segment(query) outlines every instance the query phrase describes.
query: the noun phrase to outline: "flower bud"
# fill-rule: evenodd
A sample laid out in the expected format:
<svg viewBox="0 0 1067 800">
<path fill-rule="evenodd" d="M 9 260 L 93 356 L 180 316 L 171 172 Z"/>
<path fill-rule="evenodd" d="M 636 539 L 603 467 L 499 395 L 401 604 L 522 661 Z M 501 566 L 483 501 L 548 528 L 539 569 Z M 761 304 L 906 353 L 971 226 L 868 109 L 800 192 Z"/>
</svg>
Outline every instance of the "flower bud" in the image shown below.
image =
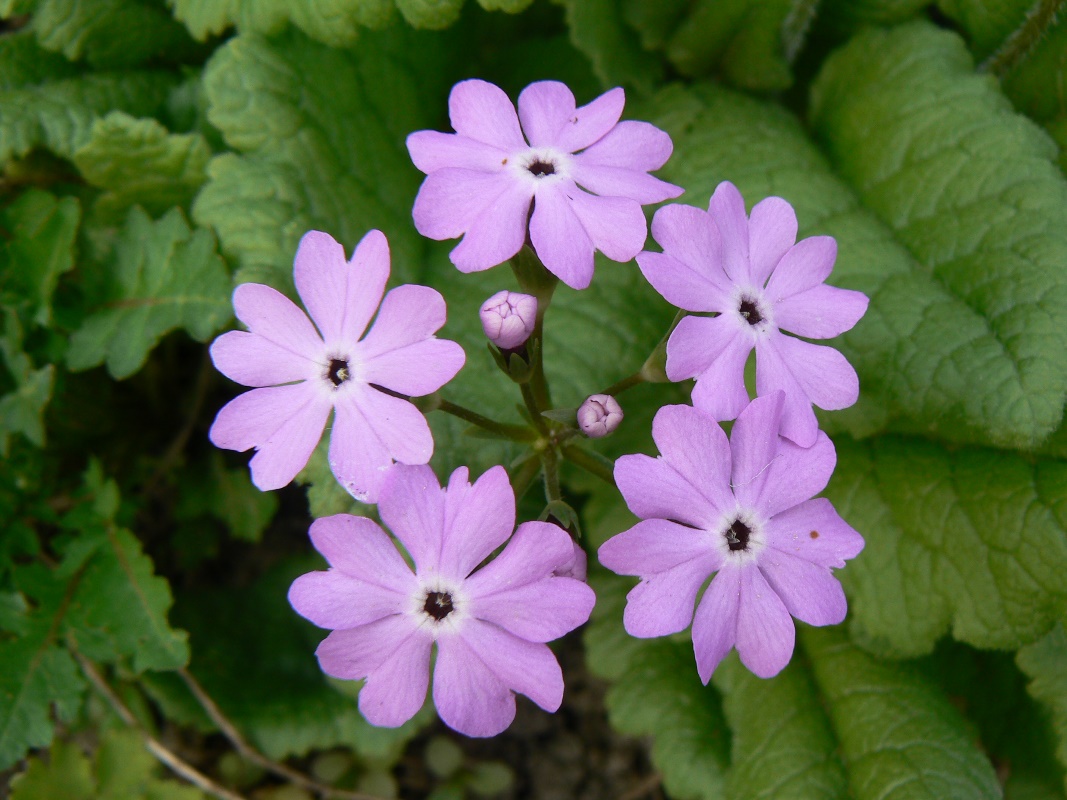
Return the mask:
<svg viewBox="0 0 1067 800">
<path fill-rule="evenodd" d="M 490 341 L 502 350 L 513 350 L 524 344 L 532 333 L 536 322 L 537 304 L 536 298 L 530 295 L 505 290 L 497 293 L 484 302 L 480 310 L 480 317 L 485 334 Z"/>
<path fill-rule="evenodd" d="M 588 397 L 577 410 L 577 421 L 579 429 L 587 436 L 591 438 L 600 438 L 613 432 L 621 422 L 624 416 L 621 406 L 614 397 L 602 394 L 598 394 Z"/>
</svg>

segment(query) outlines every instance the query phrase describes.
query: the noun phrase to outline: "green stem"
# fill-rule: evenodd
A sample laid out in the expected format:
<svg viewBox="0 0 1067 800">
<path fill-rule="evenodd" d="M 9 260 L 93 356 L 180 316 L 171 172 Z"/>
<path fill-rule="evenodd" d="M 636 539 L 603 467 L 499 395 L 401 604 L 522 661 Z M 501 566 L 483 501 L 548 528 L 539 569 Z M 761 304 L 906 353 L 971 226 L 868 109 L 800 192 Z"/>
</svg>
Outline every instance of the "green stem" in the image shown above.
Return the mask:
<svg viewBox="0 0 1067 800">
<path fill-rule="evenodd" d="M 558 469 L 559 465 L 558 461 L 558 457 L 554 449 L 550 447 L 544 450 L 541 455 L 541 463 L 543 468 L 546 502 L 558 501 L 562 498 L 560 486 Z"/>
<path fill-rule="evenodd" d="M 601 392 L 602 394 L 614 397 L 631 388 L 642 383 L 647 382 L 645 376 L 639 371 L 617 382 Z"/>
<path fill-rule="evenodd" d="M 615 487 L 614 470 L 614 462 L 598 453 L 576 446 L 563 447 L 562 453 L 565 458 L 581 468 Z"/>
<path fill-rule="evenodd" d="M 533 389 L 529 383 L 519 384 L 524 402 L 534 425 L 541 434 L 547 436 L 548 434 L 548 428 L 544 418 L 541 414 L 542 409 L 539 407 L 538 402 Z"/>
<path fill-rule="evenodd" d="M 1024 23 L 1009 36 L 998 50 L 979 66 L 979 71 L 987 71 L 1002 78 L 1030 54 L 1056 20 L 1057 15 L 1065 0 L 1039 0 L 1030 11 Z"/>
<path fill-rule="evenodd" d="M 536 433 L 527 426 L 508 424 L 499 422 L 486 417 L 449 401 L 438 398 L 433 410 L 439 410 L 452 415 L 483 429 L 499 435 L 510 440 L 522 442 L 533 442 L 537 437 Z"/>
</svg>

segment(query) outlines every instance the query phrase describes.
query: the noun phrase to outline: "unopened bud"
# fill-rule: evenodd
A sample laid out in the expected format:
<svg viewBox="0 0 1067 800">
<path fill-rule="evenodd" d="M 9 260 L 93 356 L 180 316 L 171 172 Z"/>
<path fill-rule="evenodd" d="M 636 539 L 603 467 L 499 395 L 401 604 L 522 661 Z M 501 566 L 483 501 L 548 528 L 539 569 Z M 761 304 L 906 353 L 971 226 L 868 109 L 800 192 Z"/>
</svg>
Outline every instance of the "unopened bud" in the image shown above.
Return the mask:
<svg viewBox="0 0 1067 800">
<path fill-rule="evenodd" d="M 484 302 L 480 310 L 480 318 L 485 334 L 490 341 L 502 350 L 513 350 L 524 344 L 532 333 L 536 322 L 537 300 L 533 296 L 505 290 L 497 293 Z"/>
<path fill-rule="evenodd" d="M 600 438 L 613 432 L 621 422 L 624 416 L 622 409 L 616 399 L 609 395 L 598 394 L 588 397 L 577 410 L 577 421 L 579 429 L 587 436 L 591 438 Z"/>
</svg>

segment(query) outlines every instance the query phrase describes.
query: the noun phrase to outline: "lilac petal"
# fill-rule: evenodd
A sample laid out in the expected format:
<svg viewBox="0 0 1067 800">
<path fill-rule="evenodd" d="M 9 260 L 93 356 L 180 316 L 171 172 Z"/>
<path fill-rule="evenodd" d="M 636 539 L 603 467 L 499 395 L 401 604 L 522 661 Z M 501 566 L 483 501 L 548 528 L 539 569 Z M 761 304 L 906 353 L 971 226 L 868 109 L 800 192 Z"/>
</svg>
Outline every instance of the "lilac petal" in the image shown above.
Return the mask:
<svg viewBox="0 0 1067 800">
<path fill-rule="evenodd" d="M 349 577 L 356 578 L 366 583 L 401 592 L 414 592 L 415 581 L 413 573 L 399 553 L 391 538 L 372 520 L 347 514 L 339 514 L 315 520 L 310 527 L 309 534 L 315 549 L 324 556 L 333 569 Z"/>
<path fill-rule="evenodd" d="M 461 346 L 456 342 L 431 338 L 391 351 L 363 364 L 362 376 L 368 382 L 407 396 L 418 397 L 432 393 L 447 383 L 459 372 L 465 361 L 465 354 Z"/>
<path fill-rule="evenodd" d="M 608 539 L 598 550 L 598 559 L 602 565 L 620 575 L 646 576 L 667 571 L 685 563 L 715 552 L 715 534 L 676 523 L 666 519 L 653 518 L 639 522 L 631 528 Z M 716 565 L 708 570 L 708 574 L 720 567 Z"/>
<path fill-rule="evenodd" d="M 524 695 L 546 711 L 555 712 L 561 704 L 564 688 L 562 673 L 559 664 L 551 650 L 543 644 L 523 640 L 491 624 L 473 618 L 463 627 L 460 636 L 468 646 L 505 685 L 513 691 Z"/>
<path fill-rule="evenodd" d="M 647 122 L 626 120 L 618 123 L 605 135 L 581 153 L 581 164 L 589 166 L 597 165 L 622 168 L 643 172 L 655 170 L 663 166 L 672 153 L 673 145 L 668 134 Z M 683 189 L 676 187 L 680 195 Z"/>
<path fill-rule="evenodd" d="M 231 409 L 238 400 L 256 392 L 265 392 L 289 388 L 300 390 L 304 403 L 293 411 L 267 438 L 256 443 L 257 451 L 250 462 L 253 483 L 264 492 L 286 486 L 307 463 L 311 454 L 321 438 L 331 407 L 329 400 L 313 387 L 304 383 L 272 389 L 256 389 L 232 401 L 223 411 L 229 410 L 234 417 L 241 413 L 242 408 L 252 413 L 259 410 L 251 407 L 251 403 Z M 223 416 L 221 411 L 212 429 L 213 433 Z"/>
<path fill-rule="evenodd" d="M 363 335 L 371 319 L 378 310 L 390 273 L 390 250 L 385 236 L 381 231 L 371 230 L 358 242 L 347 269 L 347 285 L 344 300 L 343 320 L 340 327 L 340 335 L 351 343 L 357 342 Z"/>
<path fill-rule="evenodd" d="M 412 133 L 407 138 L 406 143 L 410 157 L 417 168 L 427 174 L 445 168 L 459 168 L 488 172 L 500 169 L 502 160 L 507 157 L 509 151 L 457 134 L 452 134 L 435 131 L 425 130 Z"/>
<path fill-rule="evenodd" d="M 638 201 L 623 197 L 600 197 L 577 190 L 568 196 L 571 206 L 596 249 L 612 260 L 620 262 L 630 261 L 641 251 L 647 236 L 647 223 Z"/>
<path fill-rule="evenodd" d="M 692 632 L 693 645 L 699 675 L 703 683 L 707 684 L 718 665 L 734 645 L 737 637 L 738 615 L 741 584 L 741 571 L 735 566 L 728 564 L 715 575 L 700 601 L 693 619 Z"/>
<path fill-rule="evenodd" d="M 389 291 L 385 296 L 373 325 L 359 346 L 359 354 L 362 361 L 370 361 L 381 355 L 424 340 L 432 335 L 444 325 L 446 318 L 446 305 L 441 293 L 430 287 L 406 283 Z"/>
<path fill-rule="evenodd" d="M 574 210 L 571 202 L 559 186 L 553 186 L 538 192 L 530 225 L 530 236 L 534 249 L 545 267 L 573 289 L 583 289 L 589 286 L 593 275 L 594 264 L 593 259 L 594 245 Z"/>
<path fill-rule="evenodd" d="M 502 552 L 486 565 L 472 574 L 464 584 L 471 597 L 483 597 L 511 588 L 535 582 L 553 574 L 555 570 L 567 564 L 575 556 L 571 537 L 556 524 L 531 520 L 520 525 Z"/>
<path fill-rule="evenodd" d="M 589 103 L 578 108 L 575 112 L 564 124 L 555 142 L 556 146 L 570 153 L 574 153 L 591 145 L 606 135 L 619 122 L 625 103 L 625 91 L 620 87 L 616 87 L 601 95 Z"/>
<path fill-rule="evenodd" d="M 847 612 L 847 602 L 841 584 L 831 573 L 829 568 L 772 549 L 763 551 L 759 563 L 759 568 L 774 593 L 778 595 L 792 616 L 812 626 L 836 625 L 843 621 Z"/>
<path fill-rule="evenodd" d="M 581 154 L 575 157 L 572 177 L 579 185 L 600 196 L 613 196 L 630 198 L 642 205 L 661 202 L 682 194 L 680 188 L 641 171 L 618 167 L 611 167 L 593 164 L 585 164 Z"/>
<path fill-rule="evenodd" d="M 345 315 L 348 278 L 348 265 L 343 246 L 327 233 L 313 230 L 304 234 L 298 246 L 294 262 L 294 278 L 297 290 L 312 319 L 326 341 L 337 341 L 341 336 L 341 324 Z"/>
<path fill-rule="evenodd" d="M 321 668 L 326 674 L 343 679 L 368 679 L 360 692 L 359 709 L 372 724 L 388 727 L 397 727 L 411 718 L 421 707 L 425 699 L 429 678 L 429 663 L 432 640 L 428 634 L 418 630 L 413 619 L 406 615 L 394 615 L 354 629 L 334 631 L 321 642 L 316 652 Z"/>
<path fill-rule="evenodd" d="M 677 472 L 685 477 L 719 513 L 732 509 L 734 501 L 730 488 L 731 457 L 729 441 L 721 427 L 705 414 L 693 407 L 684 405 L 661 406 L 653 421 L 653 438 L 663 457 Z"/>
<path fill-rule="evenodd" d="M 744 382 L 744 368 L 752 348 L 751 338 L 730 316 L 722 315 L 715 318 L 685 317 L 672 333 L 667 346 L 667 374 L 673 381 L 696 375 L 697 382 L 692 394 L 692 401 L 696 407 L 717 421 L 734 419 L 750 401 Z"/>
<path fill-rule="evenodd" d="M 757 676 L 763 678 L 773 677 L 790 662 L 795 642 L 795 626 L 785 605 L 767 582 L 762 573 L 754 564 L 741 569 L 740 595 L 738 600 L 737 633 L 736 647 L 743 664 Z"/>
<path fill-rule="evenodd" d="M 429 174 L 419 189 L 413 208 L 413 221 L 418 232 L 424 236 L 437 240 L 456 238 L 470 230 L 487 209 L 492 209 L 501 196 L 515 190 L 517 183 L 503 171 L 487 172 L 458 168 L 445 168 Z"/>
<path fill-rule="evenodd" d="M 240 331 L 230 331 L 216 338 L 210 348 L 211 359 L 216 369 L 230 379 L 246 386 L 265 387 L 313 378 L 324 370 L 324 366 L 306 356 L 297 354 L 274 343 L 257 334 Z"/>
<path fill-rule="evenodd" d="M 824 489 L 836 465 L 836 454 L 833 443 L 823 432 L 819 431 L 815 440 L 809 447 L 802 447 L 789 440 L 781 440 L 776 454 L 759 481 L 735 486 L 735 494 L 742 505 L 759 509 L 765 520 L 806 501 Z"/>
<path fill-rule="evenodd" d="M 255 389 L 237 396 L 219 411 L 209 433 L 210 440 L 216 447 L 239 451 L 245 451 L 267 440 L 288 419 L 296 414 L 307 405 L 315 391 L 306 383 L 293 385 Z"/>
<path fill-rule="evenodd" d="M 630 510 L 640 518 L 672 519 L 685 524 L 702 527 L 715 525 L 721 511 L 714 506 L 683 476 L 663 459 L 639 454 L 623 456 L 616 460 L 614 472 L 615 480 Z"/>
<path fill-rule="evenodd" d="M 410 595 L 364 582 L 332 570 L 328 572 L 318 571 L 301 575 L 291 585 L 288 596 L 289 602 L 298 613 L 320 627 L 333 630 L 350 629 L 373 622 L 387 616 L 402 613 L 410 602 Z"/>
<path fill-rule="evenodd" d="M 792 337 L 781 335 L 773 338 L 771 343 L 783 361 L 791 366 L 791 371 L 809 400 L 818 407 L 827 410 L 839 410 L 853 405 L 858 398 L 859 390 L 858 377 L 854 369 L 844 356 L 834 348 L 812 344 Z"/>
<path fill-rule="evenodd" d="M 707 310 L 724 311 L 731 306 L 730 296 L 733 288 L 722 266 L 722 245 L 719 230 L 708 213 L 697 208 L 681 204 L 671 204 L 658 210 L 653 218 L 652 227 L 653 236 L 667 254 L 700 275 L 716 289 L 715 295 L 723 299 Z"/>
<path fill-rule="evenodd" d="M 284 295 L 271 287 L 262 284 L 243 283 L 234 290 L 233 301 L 236 316 L 253 332 L 273 343 L 296 354 L 311 358 L 318 358 L 323 350 L 323 342 L 305 313 Z"/>
<path fill-rule="evenodd" d="M 564 127 L 575 115 L 575 100 L 571 91 L 565 84 L 555 81 L 541 81 L 528 85 L 520 94 L 518 100 L 518 112 L 523 131 L 530 144 L 535 147 L 558 146 L 560 136 Z"/>
<path fill-rule="evenodd" d="M 778 341 L 789 338 L 778 332 L 772 332 L 769 337 L 758 339 L 756 345 L 756 372 L 757 394 L 762 397 L 783 391 L 785 397 L 779 434 L 805 448 L 813 444 L 819 432 L 818 424 L 811 406 L 811 402 L 791 368 L 786 364 L 777 346 Z"/>
<path fill-rule="evenodd" d="M 583 582 L 572 578 L 547 577 L 537 581 L 483 596 L 472 597 L 469 610 L 477 618 L 494 624 L 520 638 L 532 642 L 548 642 L 559 638 L 587 621 L 595 603 L 595 595 L 592 589 Z"/>
<path fill-rule="evenodd" d="M 866 312 L 870 299 L 862 292 L 837 288 L 822 284 L 777 302 L 774 313 L 776 323 L 779 328 L 807 338 L 822 339 L 832 338 L 852 328 Z"/>
<path fill-rule="evenodd" d="M 823 283 L 832 271 L 837 252 L 836 240 L 829 236 L 813 236 L 796 243 L 782 258 L 767 283 L 766 295 L 773 302 L 777 302 L 810 289 Z"/>
<path fill-rule="evenodd" d="M 458 579 L 466 578 L 472 570 L 510 537 L 514 529 L 516 516 L 515 496 L 505 469 L 498 465 L 484 472 L 473 485 L 469 484 L 467 469 L 463 467 L 455 470 L 450 478 L 445 499 L 443 536 L 438 567 L 441 574 Z"/>
<path fill-rule="evenodd" d="M 479 657 L 460 635 L 440 637 L 433 681 L 433 699 L 441 720 L 452 729 L 471 737 L 487 737 L 499 734 L 512 723 L 515 713 L 515 698 L 509 688 Z M 530 645 L 542 647 L 546 645 Z"/>
<path fill-rule="evenodd" d="M 645 251 L 636 256 L 637 262 L 642 273 L 655 290 L 671 304 L 689 311 L 699 312 L 722 311 L 728 302 L 726 294 L 702 274 L 665 252 L 661 253 Z"/>
<path fill-rule="evenodd" d="M 465 137 L 509 151 L 526 147 L 514 106 L 503 90 L 493 84 L 480 80 L 473 79 L 457 83 L 450 92 L 449 103 L 450 120 L 454 130 Z"/>
<path fill-rule="evenodd" d="M 844 521 L 826 498 L 816 498 L 804 502 L 772 517 L 766 525 L 765 532 L 768 546 L 825 567 L 844 568 L 846 560 L 855 557 L 864 547 L 863 537 Z"/>
<path fill-rule="evenodd" d="M 520 251 L 526 239 L 527 223 L 532 196 L 532 189 L 524 182 L 512 181 L 506 189 L 481 210 L 470 226 L 461 242 L 450 254 L 451 261 L 460 271 L 466 273 L 484 270 L 505 262 Z"/>
<path fill-rule="evenodd" d="M 692 620 L 698 591 L 717 566 L 721 566 L 721 557 L 711 549 L 702 555 L 663 572 L 643 576 L 642 581 L 628 593 L 624 616 L 624 625 L 626 632 L 635 637 L 646 638 L 672 634 L 685 629 Z"/>
<path fill-rule="evenodd" d="M 411 403 L 367 387 L 360 387 L 339 395 L 329 453 L 331 470 L 345 489 L 362 502 L 376 503 L 387 472 L 395 461 L 406 464 L 426 464 L 433 452 L 433 439 L 424 417 Z"/>
<path fill-rule="evenodd" d="M 780 441 L 779 430 L 784 400 L 784 394 L 777 392 L 771 395 L 758 397 L 743 410 L 737 419 L 731 432 L 730 447 L 732 459 L 731 486 L 739 501 L 745 505 L 747 500 L 759 498 L 770 473 L 770 466 L 778 454 Z"/>
<path fill-rule="evenodd" d="M 786 201 L 781 198 L 772 196 L 764 199 L 754 206 L 749 221 L 749 235 L 750 261 L 753 282 L 757 286 L 764 286 L 781 259 L 788 253 L 795 243 L 798 225 L 793 207 Z"/>
<path fill-rule="evenodd" d="M 723 268 L 732 283 L 748 288 L 756 285 L 751 272 L 749 260 L 750 255 L 749 246 L 750 239 L 749 224 L 742 195 L 732 183 L 723 180 L 717 187 L 710 200 L 709 211 L 720 232 L 722 244 Z"/>
<path fill-rule="evenodd" d="M 437 569 L 445 522 L 445 496 L 432 469 L 427 466 L 412 466 L 398 465 L 391 469 L 379 496 L 378 511 L 383 522 L 400 541 L 414 560 L 417 568 L 422 571 Z"/>
</svg>

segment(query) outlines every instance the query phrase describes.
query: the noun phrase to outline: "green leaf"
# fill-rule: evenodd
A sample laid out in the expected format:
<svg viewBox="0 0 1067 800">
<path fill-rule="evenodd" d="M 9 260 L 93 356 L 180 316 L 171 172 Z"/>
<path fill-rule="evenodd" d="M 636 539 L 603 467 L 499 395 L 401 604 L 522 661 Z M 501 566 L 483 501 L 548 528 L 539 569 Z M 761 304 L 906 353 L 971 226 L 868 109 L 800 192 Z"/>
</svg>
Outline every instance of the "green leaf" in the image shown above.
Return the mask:
<svg viewBox="0 0 1067 800">
<path fill-rule="evenodd" d="M 154 574 L 152 561 L 143 553 L 140 542 L 131 532 L 118 526 L 114 519 L 119 507 L 118 487 L 113 481 L 105 480 L 98 465 L 92 464 L 86 474 L 87 497 L 64 519 L 63 526 L 78 533 L 66 546 L 60 573 L 78 577 L 63 623 L 68 637 L 83 654 L 96 661 L 114 662 L 130 656 L 134 671 L 178 669 L 188 663 L 189 651 L 186 632 L 172 629 L 166 618 L 173 600 L 167 580 Z"/>
<path fill-rule="evenodd" d="M 1019 110 L 1041 122 L 1047 122 L 1064 117 L 1067 113 L 1067 96 L 1064 92 L 1064 82 L 1067 78 L 1067 16 L 1061 16 L 1023 62 L 1004 79 L 1004 91 Z"/>
<path fill-rule="evenodd" d="M 966 34 L 976 58 L 981 59 L 990 53 L 1024 23 L 1028 13 L 1036 4 L 1036 0 L 939 0 L 938 5 L 945 15 L 959 24 Z"/>
<path fill-rule="evenodd" d="M 403 141 L 411 131 L 434 126 L 446 107 L 449 67 L 446 37 L 395 26 L 387 31 L 363 35 L 359 47 L 348 51 L 329 49 L 293 32 L 274 41 L 248 35 L 239 36 L 220 48 L 207 66 L 204 77 L 210 120 L 240 154 L 228 153 L 215 158 L 209 165 L 209 180 L 192 209 L 198 223 L 216 229 L 224 252 L 240 264 L 239 280 L 256 280 L 285 290 L 292 286 L 292 261 L 299 238 L 310 229 L 326 230 L 351 251 L 369 229 L 384 231 L 391 245 L 394 280 L 411 276 L 422 264 L 427 244 L 415 233 L 410 211 L 421 177 L 409 160 Z"/>
<path fill-rule="evenodd" d="M 941 800 L 945 798 L 1001 798 L 1001 791 L 991 764 L 976 745 L 970 727 L 944 694 L 906 665 L 880 662 L 851 645 L 841 628 L 804 628 L 800 639 L 811 660 L 815 681 L 823 697 L 847 773 L 851 797 L 861 800 L 880 797 L 889 800 Z"/>
<path fill-rule="evenodd" d="M 195 44 L 183 26 L 170 15 L 162 4 L 140 2 L 136 0 L 39 0 L 32 18 L 32 27 L 42 47 L 62 54 L 71 60 L 85 60 L 97 68 L 121 68 L 134 66 L 153 59 L 192 57 L 195 52 Z"/>
<path fill-rule="evenodd" d="M 60 55 L 52 53 L 40 47 L 32 30 L 21 30 L 13 33 L 5 32 L 0 38 L 0 92 L 40 83 L 50 79 L 73 76 L 77 73 L 77 67 L 69 63 Z"/>
<path fill-rule="evenodd" d="M 87 182 L 106 191 L 96 202 L 96 210 L 106 217 L 118 216 L 134 204 L 140 204 L 152 215 L 160 214 L 174 206 L 186 206 L 206 179 L 206 166 L 212 152 L 201 134 L 172 134 L 162 125 L 153 119 L 137 119 L 121 111 L 115 111 L 93 123 L 90 139 L 73 154 L 73 161 Z"/>
<path fill-rule="evenodd" d="M 723 696 L 723 708 L 732 733 L 731 766 L 728 775 L 726 797 L 746 800 L 760 798 L 779 800 L 817 798 L 828 800 L 848 797 L 846 777 L 836 751 L 837 744 L 809 674 L 796 658 L 785 670 L 770 680 L 757 678 L 745 668 L 733 652 L 715 671 L 712 680 Z"/>
<path fill-rule="evenodd" d="M 33 321 L 42 327 L 51 323 L 52 299 L 59 277 L 74 267 L 74 246 L 80 220 L 80 207 L 77 199 L 72 197 L 59 198 L 38 189 L 31 189 L 20 194 L 14 202 L 0 210 L 0 234 L 4 240 L 0 248 L 0 296 L 8 306 L 29 305 Z"/>
<path fill-rule="evenodd" d="M 277 511 L 279 503 L 277 495 L 271 492 L 263 492 L 252 485 L 248 468 L 227 469 L 224 465 L 221 453 L 213 451 L 208 462 L 183 473 L 179 499 L 175 512 L 176 520 L 193 521 L 208 515 L 224 523 L 233 537 L 250 542 L 258 542 Z"/>
<path fill-rule="evenodd" d="M 671 797 L 680 800 L 695 798 L 717 799 L 722 797 L 729 750 L 728 734 L 718 693 L 700 682 L 689 640 L 640 640 L 627 636 L 622 629 L 621 620 L 626 591 L 633 581 L 595 573 L 591 582 L 597 593 L 597 604 L 592 622 L 586 630 L 587 661 L 591 670 L 615 681 L 606 698 L 612 726 L 632 736 L 653 736 L 652 758 L 663 777 L 664 786 Z"/>
<path fill-rule="evenodd" d="M 231 284 L 225 265 L 216 252 L 214 237 L 204 229 L 191 230 L 179 210 L 174 209 L 154 223 L 141 208 L 133 207 L 116 247 L 112 280 L 105 306 L 91 315 L 71 338 L 67 361 L 71 370 L 82 370 L 106 362 L 110 372 L 117 380 L 129 377 L 143 366 L 150 351 L 165 334 L 179 327 L 185 328 L 194 339 L 205 342 L 230 319 Z"/>
<path fill-rule="evenodd" d="M 627 85 L 644 92 L 650 91 L 662 78 L 663 66 L 658 58 L 642 49 L 637 32 L 625 25 L 620 7 L 622 0 L 558 0 L 564 6 L 572 43 L 591 60 L 595 73 L 604 86 Z"/>
<path fill-rule="evenodd" d="M 350 45 L 356 38 L 359 27 L 382 28 L 394 17 L 394 0 L 226 0 L 171 0 L 175 16 L 182 21 L 197 39 L 204 40 L 210 36 L 220 34 L 231 25 L 235 25 L 241 33 L 278 34 L 289 23 L 313 38 L 335 47 Z"/>
<path fill-rule="evenodd" d="M 929 5 L 928 0 L 824 0 L 820 5 L 819 21 L 840 32 L 850 32 L 866 24 L 883 25 L 901 22 L 916 16 Z"/>
<path fill-rule="evenodd" d="M 1044 635 L 1062 612 L 1067 591 L 1062 577 L 1067 571 L 1067 462 L 1043 460 L 1034 464 L 1016 455 L 984 449 L 965 449 L 951 454 L 923 440 L 886 437 L 864 444 L 838 439 L 838 466 L 826 493 L 837 509 L 866 539 L 866 548 L 840 575 L 851 600 L 853 634 L 869 648 L 900 657 L 929 652 L 938 638 L 951 630 L 953 637 L 978 647 L 1015 649 Z"/>
<path fill-rule="evenodd" d="M 66 800 L 94 800 L 94 784 L 89 760 L 82 754 L 77 744 L 57 741 L 50 750 L 48 762 L 36 757 L 29 759 L 27 770 L 12 780 L 12 800 L 49 800 L 54 797 Z"/>
<path fill-rule="evenodd" d="M 77 77 L 51 76 L 37 84 L 8 89 L 0 89 L 0 164 L 8 161 L 12 156 L 21 157 L 36 147 L 44 147 L 65 158 L 71 158 L 74 152 L 89 139 L 92 125 L 97 118 L 112 110 L 121 110 L 138 117 L 153 116 L 163 107 L 169 90 L 177 81 L 170 73 L 155 71 L 132 71 L 121 73 L 92 73 Z"/>
<path fill-rule="evenodd" d="M 85 686 L 80 672 L 71 656 L 57 645 L 56 637 L 69 603 L 67 581 L 58 579 L 39 563 L 17 568 L 15 572 L 16 587 L 34 600 L 34 611 L 28 615 L 26 632 L 18 637 L 0 636 L 0 770 L 8 769 L 31 748 L 48 746 L 54 733 L 52 707 L 61 721 L 69 721 L 77 711 Z"/>
<path fill-rule="evenodd" d="M 38 0 L 0 0 L 0 19 L 8 19 L 18 16 L 31 13 L 33 10 Z"/>
<path fill-rule="evenodd" d="M 975 355 L 955 353 L 937 367 L 972 398 L 961 398 L 963 423 L 978 429 L 976 438 L 1004 447 L 1034 447 L 1060 424 L 1067 394 L 1067 276 L 1057 267 L 1067 259 L 1067 182 L 1053 162 L 1056 148 L 1032 122 L 1012 112 L 991 78 L 974 75 L 971 59 L 959 37 L 919 22 L 890 31 L 867 31 L 828 59 L 813 89 L 812 124 L 828 150 L 835 169 L 856 187 L 864 204 L 875 212 L 923 266 L 932 279 L 978 314 L 1001 352 Z M 926 300 L 916 296 L 909 303 L 916 311 Z"/>
<path fill-rule="evenodd" d="M 38 447 L 43 447 L 45 442 L 45 431 L 43 419 L 44 408 L 51 399 L 54 381 L 54 366 L 50 364 L 35 370 L 31 360 L 22 350 L 23 344 L 22 331 L 16 315 L 8 309 L 4 309 L 5 325 L 4 335 L 0 340 L 0 354 L 6 367 L 14 382 L 14 388 L 0 397 L 0 457 L 7 457 L 9 450 L 9 439 L 12 434 L 21 434 Z"/>
<path fill-rule="evenodd" d="M 1056 754 L 1061 765 L 1067 768 L 1067 636 L 1060 622 L 1043 638 L 1020 649 L 1016 656 L 1017 665 L 1031 679 L 1028 688 L 1031 695 L 1049 710 L 1057 741 Z M 1067 792 L 1067 779 L 1063 788 Z"/>
<path fill-rule="evenodd" d="M 404 18 L 414 27 L 438 30 L 446 28 L 458 20 L 463 4 L 463 0 L 395 0 L 396 4 Z"/>
</svg>

